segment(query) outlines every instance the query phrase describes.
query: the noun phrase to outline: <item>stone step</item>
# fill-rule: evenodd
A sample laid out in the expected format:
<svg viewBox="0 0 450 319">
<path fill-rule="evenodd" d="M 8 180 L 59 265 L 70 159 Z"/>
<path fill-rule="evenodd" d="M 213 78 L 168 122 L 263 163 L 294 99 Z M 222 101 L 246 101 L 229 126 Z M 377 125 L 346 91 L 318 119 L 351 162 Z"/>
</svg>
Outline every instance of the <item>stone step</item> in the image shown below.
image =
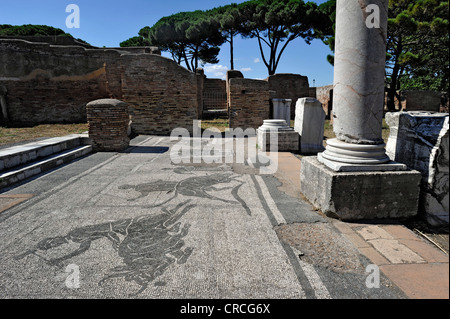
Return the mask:
<svg viewBox="0 0 450 319">
<path fill-rule="evenodd" d="M 63 164 L 67 163 L 92 152 L 92 145 L 81 145 L 40 159 L 33 162 L 30 162 L 24 165 L 17 166 L 7 171 L 0 173 L 0 189 L 19 182 L 31 177 L 49 170 Z"/>
<path fill-rule="evenodd" d="M 51 155 L 83 145 L 90 144 L 87 140 L 88 138 L 87 134 L 74 134 L 66 136 L 52 138 L 2 149 L 0 149 L 0 172 L 6 171 L 25 164 L 47 157 Z"/>
</svg>

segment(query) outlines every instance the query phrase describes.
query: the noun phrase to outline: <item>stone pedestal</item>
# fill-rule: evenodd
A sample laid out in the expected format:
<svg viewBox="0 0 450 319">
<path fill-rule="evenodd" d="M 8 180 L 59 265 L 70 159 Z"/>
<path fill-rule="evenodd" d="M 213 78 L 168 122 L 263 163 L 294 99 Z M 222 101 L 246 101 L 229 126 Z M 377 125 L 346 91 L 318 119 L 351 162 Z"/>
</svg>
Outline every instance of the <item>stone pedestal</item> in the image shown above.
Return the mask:
<svg viewBox="0 0 450 319">
<path fill-rule="evenodd" d="M 296 104 L 294 129 L 300 136 L 300 152 L 303 154 L 315 154 L 324 151 L 323 141 L 324 137 L 324 128 L 326 115 L 321 104 L 317 99 L 311 98 L 300 98 Z"/>
<path fill-rule="evenodd" d="M 257 129 L 257 133 L 258 145 L 260 149 L 264 152 L 299 152 L 299 134 L 296 132 L 286 124 L 285 120 L 264 120 L 264 124 Z M 277 143 L 274 146 L 273 142 Z"/>
<path fill-rule="evenodd" d="M 401 218 L 415 216 L 417 212 L 419 197 L 419 187 L 421 176 L 419 172 L 415 171 L 387 172 L 336 172 L 318 161 L 316 157 L 302 157 L 300 177 L 302 193 L 314 206 L 330 217 L 346 220 L 376 219 L 383 218 Z"/>
<path fill-rule="evenodd" d="M 290 126 L 291 116 L 291 104 L 292 100 L 290 99 L 284 99 L 274 98 L 276 99 L 272 99 L 273 109 L 273 119 L 276 119 L 285 120 L 287 125 Z"/>
<path fill-rule="evenodd" d="M 390 128 L 390 135 L 387 147 L 387 153 L 391 159 L 405 164 L 410 168 L 419 171 L 422 175 L 421 190 L 420 194 L 419 211 L 425 218 L 429 224 L 436 226 L 445 225 L 449 225 L 449 113 L 411 112 L 386 113 L 386 121 Z"/>
<path fill-rule="evenodd" d="M 87 104 L 86 108 L 89 127 L 89 137 L 92 141 L 93 150 L 101 152 L 111 152 L 122 151 L 128 148 L 130 140 L 127 132 L 130 119 L 129 118 L 127 104 L 121 101 L 113 99 L 100 99 Z"/>
</svg>

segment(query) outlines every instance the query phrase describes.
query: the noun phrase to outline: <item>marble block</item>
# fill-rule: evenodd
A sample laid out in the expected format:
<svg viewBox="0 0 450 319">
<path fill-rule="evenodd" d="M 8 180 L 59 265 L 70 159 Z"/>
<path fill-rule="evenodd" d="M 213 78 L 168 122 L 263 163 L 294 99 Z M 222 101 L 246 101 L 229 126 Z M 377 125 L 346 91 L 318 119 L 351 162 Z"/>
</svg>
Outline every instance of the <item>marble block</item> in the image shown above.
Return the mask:
<svg viewBox="0 0 450 319">
<path fill-rule="evenodd" d="M 326 115 L 322 107 L 322 104 L 317 100 L 313 98 L 301 98 L 296 102 L 295 122 L 294 129 L 300 136 L 300 152 L 303 154 L 316 154 L 323 151 L 324 149 L 323 143 L 325 119 Z"/>
<path fill-rule="evenodd" d="M 386 149 L 387 153 L 392 160 L 405 164 L 410 168 L 421 172 L 422 176 L 420 202 L 420 211 L 425 214 L 425 217 L 429 224 L 434 225 L 449 225 L 449 115 L 446 113 L 438 113 L 414 111 L 416 112 L 399 112 L 386 114 L 386 121 L 390 128 L 390 134 Z"/>
</svg>

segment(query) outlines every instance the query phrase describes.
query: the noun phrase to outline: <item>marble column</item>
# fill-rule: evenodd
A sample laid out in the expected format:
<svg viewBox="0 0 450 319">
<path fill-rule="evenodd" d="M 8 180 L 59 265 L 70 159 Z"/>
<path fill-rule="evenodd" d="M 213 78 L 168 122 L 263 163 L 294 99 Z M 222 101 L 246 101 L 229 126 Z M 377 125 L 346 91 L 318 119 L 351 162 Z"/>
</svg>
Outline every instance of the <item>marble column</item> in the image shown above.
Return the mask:
<svg viewBox="0 0 450 319">
<path fill-rule="evenodd" d="M 391 162 L 385 151 L 385 145 L 382 138 L 382 125 L 384 102 L 385 67 L 386 49 L 388 0 L 337 0 L 335 63 L 333 105 L 333 128 L 337 138 L 328 141 L 326 150 L 318 155 L 319 161 L 336 171 L 353 171 L 402 170 L 407 167 Z"/>
</svg>

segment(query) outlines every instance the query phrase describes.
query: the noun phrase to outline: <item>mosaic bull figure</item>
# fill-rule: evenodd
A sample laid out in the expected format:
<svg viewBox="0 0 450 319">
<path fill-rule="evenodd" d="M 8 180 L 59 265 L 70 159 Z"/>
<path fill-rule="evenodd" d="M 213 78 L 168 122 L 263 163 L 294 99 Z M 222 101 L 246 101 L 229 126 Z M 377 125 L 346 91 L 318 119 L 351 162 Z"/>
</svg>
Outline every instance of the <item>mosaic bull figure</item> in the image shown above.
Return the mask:
<svg viewBox="0 0 450 319">
<path fill-rule="evenodd" d="M 186 247 L 183 239 L 188 233 L 190 225 L 185 223 L 181 228 L 180 218 L 187 212 L 195 206 L 186 201 L 178 205 L 172 210 L 162 208 L 162 213 L 157 215 L 149 215 L 76 228 L 63 236 L 47 238 L 39 242 L 36 247 L 14 258 L 19 260 L 29 255 L 35 255 L 49 264 L 62 268 L 64 262 L 85 252 L 90 248 L 93 241 L 105 238 L 111 242 L 113 248 L 122 259 L 124 264 L 110 269 L 111 273 L 101 280 L 99 285 L 111 278 L 123 277 L 127 281 L 133 281 L 141 287 L 135 295 L 139 294 L 147 288 L 148 284 L 164 273 L 169 266 L 174 263 L 181 264 L 185 263 L 192 252 L 194 248 Z M 39 253 L 69 243 L 79 244 L 79 248 L 61 257 L 49 260 L 43 257 Z"/>
</svg>

